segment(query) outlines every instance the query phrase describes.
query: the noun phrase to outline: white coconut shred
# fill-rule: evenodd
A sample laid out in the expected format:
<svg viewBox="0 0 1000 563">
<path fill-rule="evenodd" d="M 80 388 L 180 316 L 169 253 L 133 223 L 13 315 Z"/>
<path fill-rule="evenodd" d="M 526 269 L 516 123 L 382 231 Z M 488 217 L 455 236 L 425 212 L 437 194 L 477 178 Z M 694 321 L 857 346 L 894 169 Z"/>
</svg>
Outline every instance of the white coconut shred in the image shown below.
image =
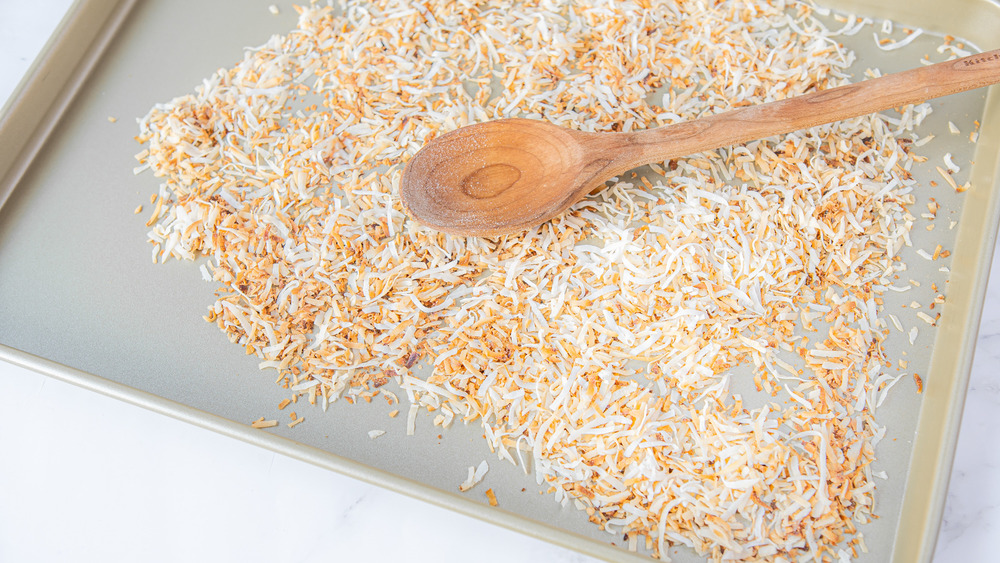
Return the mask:
<svg viewBox="0 0 1000 563">
<path fill-rule="evenodd" d="M 422 227 L 404 215 L 396 191 L 403 164 L 428 140 L 463 124 L 517 115 L 591 131 L 643 129 L 846 83 L 853 54 L 838 44 L 836 33 L 857 33 L 865 20 L 842 17 L 843 29 L 828 31 L 807 3 L 720 0 L 712 2 L 437 2 L 378 1 L 299 9 L 299 28 L 246 51 L 243 60 L 214 74 L 190 94 L 156 106 L 140 122 L 140 167 L 164 178 L 149 223 L 154 260 L 208 258 L 206 273 L 223 287 L 207 318 L 280 375 L 278 383 L 313 402 L 371 400 L 389 378 L 399 382 L 413 405 L 406 425 L 412 434 L 416 406 L 434 412 L 436 425 L 479 420 L 492 449 L 513 464 L 530 456 L 536 477 L 561 501 L 576 503 L 595 524 L 667 559 L 667 547 L 683 544 L 714 560 L 838 560 L 865 548 L 856 526 L 872 518 L 874 445 L 885 432 L 872 413 L 899 378 L 882 344 L 889 331 L 880 296 L 901 266 L 896 251 L 909 244 L 912 128 L 930 109 L 925 105 L 905 109 L 901 119 L 869 116 L 658 164 L 658 176 L 629 174 L 553 221 L 520 235 L 491 240 L 448 236 Z M 736 366 L 750 366 L 757 389 L 789 399 L 749 408 L 729 388 Z M 420 364 L 433 367 L 425 378 L 413 370 Z"/>
</svg>

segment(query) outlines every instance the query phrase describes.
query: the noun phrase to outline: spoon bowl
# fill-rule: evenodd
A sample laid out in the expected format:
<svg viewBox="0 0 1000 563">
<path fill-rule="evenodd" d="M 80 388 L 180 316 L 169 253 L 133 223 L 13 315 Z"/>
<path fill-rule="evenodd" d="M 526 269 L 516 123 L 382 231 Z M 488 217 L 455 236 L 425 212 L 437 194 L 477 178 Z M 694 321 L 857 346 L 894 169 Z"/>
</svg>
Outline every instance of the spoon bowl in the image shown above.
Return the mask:
<svg viewBox="0 0 1000 563">
<path fill-rule="evenodd" d="M 551 209 L 565 209 L 578 200 L 573 193 L 567 193 L 564 188 L 578 182 L 579 171 L 586 167 L 585 154 L 581 139 L 585 134 L 545 122 L 514 118 L 480 123 L 458 129 L 441 136 L 426 146 L 408 163 L 401 185 L 404 206 L 409 214 L 435 229 L 456 234 L 502 234 L 526 229 L 552 218 Z"/>
<path fill-rule="evenodd" d="M 635 167 L 846 119 L 1000 82 L 1000 50 L 993 51 L 765 104 L 745 107 L 691 121 L 635 132 L 592 133 L 566 129 L 544 121 L 514 118 L 469 125 L 436 138 L 420 149 L 406 165 L 400 185 L 400 197 L 406 212 L 420 223 L 453 235 L 498 236 L 527 230 L 557 216 L 607 180 Z"/>
</svg>

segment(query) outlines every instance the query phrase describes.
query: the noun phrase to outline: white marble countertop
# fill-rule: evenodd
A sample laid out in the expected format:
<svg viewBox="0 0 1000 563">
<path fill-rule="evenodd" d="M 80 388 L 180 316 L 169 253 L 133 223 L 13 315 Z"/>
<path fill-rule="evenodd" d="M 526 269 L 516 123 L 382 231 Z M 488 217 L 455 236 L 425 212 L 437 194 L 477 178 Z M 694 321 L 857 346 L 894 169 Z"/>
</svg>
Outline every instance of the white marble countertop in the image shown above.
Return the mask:
<svg viewBox="0 0 1000 563">
<path fill-rule="evenodd" d="M 590 558 L 442 509 L 46 377 L 0 361 L 0 561 L 330 561 L 518 561 L 582 562 Z M 977 350 L 936 557 L 940 561 L 995 561 L 995 539 L 1000 522 L 1000 434 L 994 416 L 1000 406 L 1000 375 L 994 367 L 1000 362 L 1000 267 L 996 258 L 977 344 Z M 65 0 L 26 1 L 0 0 L 0 104 L 8 97 L 71 1 Z"/>
</svg>

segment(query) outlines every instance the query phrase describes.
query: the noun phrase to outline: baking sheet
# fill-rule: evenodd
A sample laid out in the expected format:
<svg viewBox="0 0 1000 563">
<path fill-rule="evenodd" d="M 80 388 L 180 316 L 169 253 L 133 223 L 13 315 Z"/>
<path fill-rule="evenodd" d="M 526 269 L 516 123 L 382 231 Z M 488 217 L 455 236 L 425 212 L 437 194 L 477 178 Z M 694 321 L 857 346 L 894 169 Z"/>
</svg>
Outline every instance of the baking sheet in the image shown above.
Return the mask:
<svg viewBox="0 0 1000 563">
<path fill-rule="evenodd" d="M 35 68 L 28 90 L 43 81 L 51 100 L 16 98 L 9 114 L 21 121 L 16 131 L 5 117 L 0 133 L 4 155 L 17 154 L 0 169 L 0 194 L 11 194 L 0 215 L 0 353 L 11 361 L 221 432 L 595 555 L 619 560 L 628 555 L 610 542 L 622 543 L 588 523 L 583 512 L 557 505 L 517 468 L 495 460 L 476 425 L 440 431 L 422 414 L 416 436 L 405 437 L 405 417 L 388 418 L 388 405 L 334 405 L 327 413 L 304 411 L 308 424 L 262 432 L 246 425 L 261 416 L 278 418 L 277 404 L 287 396 L 257 364 L 202 317 L 214 291 L 190 263 L 151 264 L 144 215 L 131 213 L 159 184 L 151 175 L 133 177 L 135 120 L 154 104 L 188 92 L 205 76 L 241 58 L 242 50 L 295 27 L 294 11 L 284 3 L 278 17 L 268 12 L 266 3 L 237 3 L 141 2 L 123 19 L 119 34 L 109 34 L 129 3 L 79 2 L 47 51 L 51 66 Z M 975 188 L 943 204 L 960 222 L 955 231 L 913 232 L 915 247 L 932 249 L 937 241 L 954 250 L 948 300 L 937 339 L 910 353 L 911 368 L 925 375 L 925 394 L 899 387 L 877 415 L 892 433 L 878 447 L 879 464 L 892 478 L 880 484 L 875 511 L 883 517 L 863 529 L 871 554 L 858 560 L 883 561 L 891 551 L 896 561 L 930 559 L 943 501 L 997 221 L 997 125 L 983 115 L 986 107 L 997 116 L 996 92 L 988 102 L 983 90 L 934 101 L 935 112 L 920 131 L 939 133 L 927 165 L 940 164 L 940 155 L 950 151 L 958 162 L 977 161 L 958 177 L 970 176 Z M 995 3 L 981 0 L 952 5 L 945 14 L 929 3 L 898 4 L 889 14 L 906 23 L 966 37 L 983 49 L 998 47 L 989 32 L 1000 27 L 1000 10 Z M 922 53 L 933 51 L 941 39 L 924 36 L 910 48 L 886 54 L 874 50 L 870 35 L 856 36 L 862 64 L 890 71 L 914 66 Z M 493 487 L 502 509 L 486 507 L 483 497 L 455 493 L 467 467 L 490 459 L 491 470 L 481 487 Z M 976 118 L 983 123 L 978 153 L 946 133 L 949 119 L 967 133 Z M 376 442 L 369 439 L 367 432 L 376 427 L 388 432 Z M 896 335 L 886 348 L 905 346 L 903 336 Z M 693 559 L 687 550 L 673 550 L 678 560 Z M 930 169 L 916 172 L 925 182 L 935 177 Z M 904 301 L 929 301 L 912 293 Z M 920 265 L 911 252 L 907 263 Z"/>
</svg>

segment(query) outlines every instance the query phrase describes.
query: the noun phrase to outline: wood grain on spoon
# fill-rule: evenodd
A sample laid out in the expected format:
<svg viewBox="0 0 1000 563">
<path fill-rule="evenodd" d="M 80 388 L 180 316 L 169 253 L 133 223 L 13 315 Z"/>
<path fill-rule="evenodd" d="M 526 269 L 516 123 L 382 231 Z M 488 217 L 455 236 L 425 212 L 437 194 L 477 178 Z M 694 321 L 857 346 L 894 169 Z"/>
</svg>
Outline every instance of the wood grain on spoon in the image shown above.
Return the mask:
<svg viewBox="0 0 1000 563">
<path fill-rule="evenodd" d="M 911 104 L 1000 82 L 1000 50 L 993 51 L 756 106 L 745 107 L 696 120 L 647 130 L 623 133 L 592 133 L 570 130 L 540 120 L 506 119 L 467 126 L 438 137 L 419 150 L 405 168 L 400 187 L 403 206 L 418 222 L 453 235 L 496 236 L 518 232 L 538 225 L 558 215 L 608 179 L 640 165 L 675 158 Z"/>
</svg>

